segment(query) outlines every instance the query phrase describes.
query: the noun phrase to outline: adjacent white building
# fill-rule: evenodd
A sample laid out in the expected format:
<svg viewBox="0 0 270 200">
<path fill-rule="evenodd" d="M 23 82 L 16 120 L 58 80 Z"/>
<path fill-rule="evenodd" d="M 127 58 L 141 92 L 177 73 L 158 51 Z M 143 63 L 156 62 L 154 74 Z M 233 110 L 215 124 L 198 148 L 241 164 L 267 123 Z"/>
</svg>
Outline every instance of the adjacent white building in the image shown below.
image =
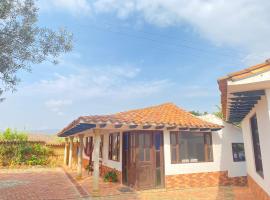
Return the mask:
<svg viewBox="0 0 270 200">
<path fill-rule="evenodd" d="M 244 140 L 247 164 L 248 184 L 251 189 L 258 199 L 270 199 L 270 119 L 270 62 L 269 60 L 264 63 L 257 65 L 241 71 L 234 73 L 222 78 L 218 80 L 221 93 L 221 97 L 223 113 L 227 121 L 236 123 L 240 123 L 242 128 Z"/>
</svg>

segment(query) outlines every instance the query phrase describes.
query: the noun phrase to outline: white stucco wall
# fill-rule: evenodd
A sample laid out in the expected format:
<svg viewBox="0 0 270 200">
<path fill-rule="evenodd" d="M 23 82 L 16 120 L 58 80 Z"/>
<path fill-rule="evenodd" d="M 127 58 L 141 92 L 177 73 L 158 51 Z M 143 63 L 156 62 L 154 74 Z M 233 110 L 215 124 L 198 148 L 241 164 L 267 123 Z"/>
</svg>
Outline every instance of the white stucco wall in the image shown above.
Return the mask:
<svg viewBox="0 0 270 200">
<path fill-rule="evenodd" d="M 243 143 L 242 130 L 230 124 L 224 123 L 222 120 L 211 117 L 209 120 L 206 116 L 205 120 L 218 124 L 225 126 L 222 130 L 212 133 L 213 153 L 214 162 L 197 163 L 177 164 L 171 164 L 170 141 L 170 131 L 164 131 L 164 159 L 165 175 L 183 174 L 194 173 L 207 172 L 224 171 L 228 171 L 229 177 L 242 176 L 246 176 L 246 169 L 245 162 L 233 162 L 232 152 L 232 148 L 231 143 Z M 120 132 L 120 162 L 109 160 L 108 157 L 109 135 L 112 131 L 105 130 L 102 134 L 104 135 L 103 153 L 103 157 L 102 161 L 103 165 L 122 171 L 122 132 Z M 89 159 L 84 153 L 84 159 Z M 92 132 L 87 135 L 91 136 Z"/>
<path fill-rule="evenodd" d="M 246 152 L 247 166 L 247 173 L 266 191 L 270 196 L 270 154 L 269 156 L 270 150 L 270 108 L 270 92 L 269 88 L 266 92 L 266 96 L 261 99 L 255 106 L 252 111 L 248 114 L 242 122 L 242 127 L 244 138 Z M 255 167 L 255 163 L 253 150 L 252 137 L 250 123 L 250 119 L 255 113 L 257 117 L 259 135 L 261 151 L 263 166 L 264 174 L 264 178 L 257 174 Z"/>
<path fill-rule="evenodd" d="M 243 143 L 243 138 L 242 133 L 240 129 L 230 124 L 222 122 L 222 120 L 216 119 L 212 117 L 208 120 L 206 116 L 205 120 L 213 122 L 225 126 L 222 130 L 212 133 L 213 156 L 214 160 L 213 162 L 198 163 L 176 164 L 171 164 L 170 141 L 170 136 L 169 131 L 164 131 L 164 146 L 165 168 L 165 175 L 183 174 L 194 173 L 207 172 L 224 171 L 228 171 L 228 175 L 231 177 L 242 176 L 246 176 L 246 162 L 233 162 L 232 152 L 232 148 L 231 143 Z"/>
</svg>

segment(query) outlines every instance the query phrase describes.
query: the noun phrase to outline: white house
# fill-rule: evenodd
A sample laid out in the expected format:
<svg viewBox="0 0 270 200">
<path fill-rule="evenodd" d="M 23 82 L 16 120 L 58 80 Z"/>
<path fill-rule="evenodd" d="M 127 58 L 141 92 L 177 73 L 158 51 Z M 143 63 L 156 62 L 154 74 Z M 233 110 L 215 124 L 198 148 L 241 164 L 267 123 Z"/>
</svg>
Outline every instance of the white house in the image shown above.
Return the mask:
<svg viewBox="0 0 270 200">
<path fill-rule="evenodd" d="M 80 143 L 78 153 L 78 175 L 80 176 L 83 165 L 90 164 L 94 169 L 93 175 L 95 180 L 93 186 L 95 190 L 98 190 L 98 175 L 104 176 L 108 171 L 115 171 L 118 175 L 119 181 L 135 189 L 170 188 L 202 187 L 224 185 L 246 185 L 245 159 L 243 149 L 241 131 L 240 129 L 230 124 L 224 124 L 221 120 L 215 119 L 215 123 L 211 123 L 206 116 L 205 120 L 196 117 L 171 103 L 167 103 L 161 105 L 135 110 L 117 113 L 112 115 L 88 116 L 80 117 L 58 133 L 58 136 L 66 138 L 65 163 L 72 167 L 72 152 L 67 157 L 68 147 L 70 152 L 72 151 L 74 138 L 78 138 Z"/>
<path fill-rule="evenodd" d="M 221 93 L 222 109 L 226 120 L 235 123 L 241 123 L 244 139 L 247 163 L 248 183 L 249 186 L 258 199 L 269 200 L 270 198 L 270 118 L 270 60 L 266 61 L 266 62 L 249 68 L 229 75 L 218 80 Z"/>
</svg>

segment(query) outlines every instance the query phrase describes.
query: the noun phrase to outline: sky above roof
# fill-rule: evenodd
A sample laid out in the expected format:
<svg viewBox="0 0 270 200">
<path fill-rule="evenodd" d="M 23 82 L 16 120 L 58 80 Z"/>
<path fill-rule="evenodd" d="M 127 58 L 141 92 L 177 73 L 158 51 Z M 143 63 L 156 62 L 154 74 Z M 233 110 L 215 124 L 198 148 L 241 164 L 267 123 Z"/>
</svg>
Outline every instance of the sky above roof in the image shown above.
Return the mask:
<svg viewBox="0 0 270 200">
<path fill-rule="evenodd" d="M 72 52 L 61 57 L 58 65 L 46 63 L 34 66 L 31 73 L 21 71 L 19 75 L 21 81 L 15 93 L 5 93 L 6 100 L 0 104 L 0 130 L 9 127 L 29 130 L 54 129 L 61 129 L 71 121 L 81 115 L 108 114 L 168 102 L 172 102 L 187 110 L 195 110 L 213 112 L 220 103 L 217 78 L 251 65 L 259 63 L 270 57 L 270 25 L 270 2 L 266 0 L 231 0 L 227 1 L 221 0 L 124 0 L 39 0 L 38 5 L 40 9 L 39 24 L 53 29 L 64 27 L 74 34 L 74 48 Z"/>
</svg>

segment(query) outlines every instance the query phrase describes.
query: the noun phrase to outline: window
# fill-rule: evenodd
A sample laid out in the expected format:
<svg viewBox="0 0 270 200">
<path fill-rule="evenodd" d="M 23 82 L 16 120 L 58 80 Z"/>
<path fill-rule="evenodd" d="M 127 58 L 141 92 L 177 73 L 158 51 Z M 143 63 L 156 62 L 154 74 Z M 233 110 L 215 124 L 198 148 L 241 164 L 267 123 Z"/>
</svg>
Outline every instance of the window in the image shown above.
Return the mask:
<svg viewBox="0 0 270 200">
<path fill-rule="evenodd" d="M 99 158 L 103 158 L 103 145 L 104 137 L 105 136 L 101 135 L 100 145 Z"/>
<path fill-rule="evenodd" d="M 85 155 L 89 157 L 90 155 L 93 156 L 91 154 L 93 150 L 93 137 L 86 137 L 86 141 L 84 149 Z"/>
<path fill-rule="evenodd" d="M 242 143 L 232 143 L 232 147 L 233 159 L 234 162 L 238 162 L 245 161 L 245 157 L 244 144 Z"/>
<path fill-rule="evenodd" d="M 139 160 L 142 161 L 150 161 L 150 150 L 152 146 L 152 139 L 151 137 L 152 135 L 148 133 L 149 134 L 145 133 L 140 133 L 139 136 Z"/>
<path fill-rule="evenodd" d="M 256 172 L 262 177 L 264 177 L 262 161 L 261 153 L 260 142 L 258 129 L 257 120 L 257 118 L 255 114 L 250 120 L 252 136 L 253 144 L 254 156 L 255 160 L 255 164 Z"/>
<path fill-rule="evenodd" d="M 193 132 L 171 132 L 170 134 L 171 148 L 171 162 L 174 163 L 187 163 L 204 162 L 208 162 L 213 161 L 212 144 L 212 142 L 211 133 Z"/>
<path fill-rule="evenodd" d="M 119 161 L 120 145 L 120 134 L 118 133 L 111 133 L 109 136 L 109 160 L 118 161 Z"/>
</svg>

